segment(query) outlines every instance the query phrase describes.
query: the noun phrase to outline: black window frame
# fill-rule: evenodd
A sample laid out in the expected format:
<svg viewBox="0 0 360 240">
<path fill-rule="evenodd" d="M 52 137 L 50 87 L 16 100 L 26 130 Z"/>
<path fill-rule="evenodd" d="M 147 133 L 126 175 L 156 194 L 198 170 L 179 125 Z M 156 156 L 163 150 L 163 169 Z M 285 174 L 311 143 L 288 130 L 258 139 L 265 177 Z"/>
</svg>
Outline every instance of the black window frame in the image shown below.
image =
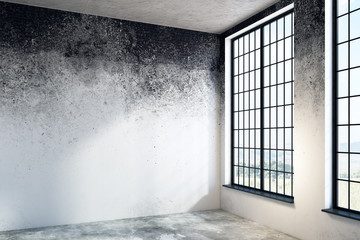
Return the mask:
<svg viewBox="0 0 360 240">
<path fill-rule="evenodd" d="M 276 55 L 276 61 L 264 67 L 264 47 L 268 46 L 270 50 L 270 45 L 279 41 L 284 40 L 284 45 L 286 39 L 290 38 L 292 51 L 294 51 L 294 10 L 292 9 L 282 13 L 275 17 L 270 19 L 263 23 L 231 39 L 231 128 L 231 178 L 231 184 L 223 185 L 226 187 L 235 189 L 275 199 L 289 203 L 294 203 L 293 184 L 293 178 L 294 172 L 293 167 L 293 163 L 294 145 L 293 147 L 294 121 L 293 115 L 294 107 L 294 52 L 292 52 L 290 59 L 283 59 L 284 67 L 284 76 L 285 74 L 285 62 L 291 59 L 291 82 L 291 103 L 291 127 L 285 127 L 285 119 L 284 122 L 284 140 L 285 138 L 285 128 L 291 128 L 291 148 L 287 150 L 291 151 L 291 169 L 289 174 L 291 174 L 291 194 L 289 195 L 285 194 L 285 156 L 284 157 L 284 168 L 282 171 L 278 171 L 276 159 L 276 171 L 272 170 L 270 166 L 266 169 L 264 167 L 264 130 L 269 128 L 269 137 L 270 135 L 270 129 L 273 129 L 271 125 L 266 128 L 264 126 L 264 112 L 266 108 L 269 109 L 275 108 L 277 113 L 278 106 L 283 106 L 285 111 L 285 83 L 285 76 L 283 81 L 284 89 L 284 101 L 283 105 L 279 105 L 264 107 L 264 89 L 269 87 L 269 94 L 270 92 L 270 86 L 278 88 L 278 85 L 283 85 L 276 80 L 276 85 L 269 84 L 266 88 L 264 85 L 264 68 L 266 67 L 270 68 L 273 63 L 276 67 L 281 62 Z M 234 74 L 234 59 L 241 56 L 234 57 L 234 42 L 250 33 L 258 31 L 259 29 L 261 33 L 260 38 L 261 43 L 260 46 L 261 67 L 259 68 L 260 72 L 261 84 L 259 89 L 261 101 L 260 108 L 261 113 L 260 134 L 260 146 L 261 164 L 260 169 L 261 179 L 260 188 L 245 186 L 239 184 L 239 182 L 235 183 L 234 178 L 234 118 Z M 272 193 L 270 183 L 268 191 L 264 189 L 264 171 L 268 170 L 271 175 L 272 171 L 276 172 L 276 177 L 279 172 L 283 172 L 284 176 L 284 193 L 273 192 Z M 268 45 L 264 45 L 264 27 L 284 17 L 284 37 L 278 41 L 278 29 L 276 29 L 276 38 L 275 42 L 270 42 L 270 35 Z M 289 15 L 291 13 L 291 36 L 285 37 L 285 16 Z M 278 149 L 274 150 L 269 144 L 268 152 L 275 150 L 277 155 L 278 153 Z M 279 151 L 284 151 L 284 156 L 285 154 L 285 139 L 284 142 L 284 146 Z M 248 149 L 259 150 L 255 145 L 252 149 L 249 145 Z M 254 105 L 254 109 L 242 110 L 245 111 L 256 110 Z M 254 56 L 257 49 L 255 45 L 254 50 Z M 277 124 L 276 122 L 276 129 L 280 129 Z M 255 123 L 254 125 L 254 130 L 257 130 Z M 269 175 L 269 183 L 271 181 L 271 177 Z M 285 55 L 285 45 L 284 46 L 284 57 Z M 256 167 L 254 167 L 254 172 L 256 172 Z M 254 72 L 256 71 L 256 67 L 254 67 Z M 269 57 L 271 60 L 271 56 L 269 53 Z M 277 186 L 277 179 L 276 182 L 276 190 Z M 284 120 L 285 118 L 285 112 L 284 113 Z"/>
<path fill-rule="evenodd" d="M 350 10 L 350 1 L 348 1 L 348 9 L 345 13 L 338 15 L 337 4 L 339 0 L 332 0 L 332 47 L 333 51 L 332 62 L 332 137 L 332 207 L 328 209 L 323 209 L 323 211 L 345 217 L 357 220 L 360 220 L 360 208 L 358 211 L 351 208 L 350 200 L 351 202 L 351 184 L 352 182 L 350 174 L 350 157 L 353 153 L 350 146 L 350 127 L 354 125 L 350 123 L 350 99 L 353 97 L 359 97 L 360 95 L 352 95 L 350 92 L 350 85 L 351 77 L 350 79 L 351 70 L 358 68 L 360 71 L 360 66 L 350 67 L 350 42 L 358 40 L 360 41 L 360 36 L 355 38 L 351 39 L 350 34 L 351 34 L 350 27 L 350 14 L 358 11 L 360 14 L 360 6 L 354 10 Z M 347 208 L 339 206 L 338 197 L 339 190 L 338 185 L 338 181 L 342 181 L 347 182 L 348 186 L 347 195 Z M 345 124 L 339 122 L 338 115 L 339 111 L 338 100 L 342 99 L 347 99 L 348 103 L 348 110 L 347 123 Z M 348 58 L 347 61 L 347 67 L 343 69 L 339 69 L 338 62 L 339 59 L 338 46 L 344 44 L 348 44 L 347 49 Z M 347 40 L 338 42 L 338 35 L 339 31 L 338 26 L 338 19 L 347 16 Z M 347 179 L 340 178 L 338 174 L 339 166 L 339 159 L 338 154 L 346 154 L 348 167 L 347 174 Z M 347 127 L 347 151 L 341 151 L 338 147 L 339 136 L 338 127 L 343 127 L 341 126 Z M 339 82 L 338 73 L 345 72 L 347 75 L 347 94 L 344 96 L 338 96 Z M 354 182 L 360 184 L 359 180 Z"/>
</svg>

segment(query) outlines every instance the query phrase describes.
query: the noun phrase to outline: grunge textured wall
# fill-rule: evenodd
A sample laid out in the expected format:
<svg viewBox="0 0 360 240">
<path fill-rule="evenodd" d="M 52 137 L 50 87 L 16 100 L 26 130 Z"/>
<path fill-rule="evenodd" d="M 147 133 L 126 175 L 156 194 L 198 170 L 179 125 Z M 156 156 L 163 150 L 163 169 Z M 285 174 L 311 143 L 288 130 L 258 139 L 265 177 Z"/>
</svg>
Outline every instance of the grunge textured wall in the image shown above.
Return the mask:
<svg viewBox="0 0 360 240">
<path fill-rule="evenodd" d="M 0 2 L 0 176 L 0 230 L 131 217 L 197 210 L 219 208 L 219 133 L 218 129 L 221 81 L 222 77 L 219 65 L 219 39 L 216 35 L 139 23 L 18 5 Z"/>
</svg>

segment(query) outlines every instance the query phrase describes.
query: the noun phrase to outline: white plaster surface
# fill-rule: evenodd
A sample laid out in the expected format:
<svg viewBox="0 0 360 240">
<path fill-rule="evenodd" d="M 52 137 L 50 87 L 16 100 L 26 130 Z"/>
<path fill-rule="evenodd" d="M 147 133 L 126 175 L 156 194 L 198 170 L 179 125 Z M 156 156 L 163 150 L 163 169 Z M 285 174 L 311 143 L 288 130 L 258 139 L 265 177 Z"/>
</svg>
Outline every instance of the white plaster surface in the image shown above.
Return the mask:
<svg viewBox="0 0 360 240">
<path fill-rule="evenodd" d="M 220 205 L 218 128 L 219 96 L 217 92 L 217 39 L 215 35 L 129 22 L 84 16 L 78 18 L 73 14 L 0 3 L 0 29 L 6 25 L 8 37 L 0 37 L 0 224 L 0 231 L 18 229 L 175 213 L 201 210 L 218 209 Z M 51 33 L 38 32 L 47 28 Z M 39 25 L 45 22 L 50 25 Z"/>
</svg>

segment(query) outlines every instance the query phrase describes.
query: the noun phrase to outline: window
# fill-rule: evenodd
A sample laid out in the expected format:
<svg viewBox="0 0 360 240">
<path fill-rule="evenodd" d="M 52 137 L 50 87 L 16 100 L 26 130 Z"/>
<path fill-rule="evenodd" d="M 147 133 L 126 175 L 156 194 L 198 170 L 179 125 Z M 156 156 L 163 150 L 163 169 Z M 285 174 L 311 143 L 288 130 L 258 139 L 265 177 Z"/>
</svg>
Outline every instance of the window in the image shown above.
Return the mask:
<svg viewBox="0 0 360 240">
<path fill-rule="evenodd" d="M 232 186 L 242 190 L 255 190 L 259 192 L 292 197 L 293 193 L 293 117 L 294 94 L 293 92 L 294 76 L 293 72 L 294 48 L 293 12 L 287 12 L 279 17 L 237 37 L 232 40 L 232 84 L 231 88 L 232 100 L 232 108 L 231 112 L 232 122 L 231 126 L 232 142 L 231 180 Z"/>
<path fill-rule="evenodd" d="M 334 107 L 334 168 L 334 197 L 333 195 L 334 208 L 356 213 L 360 213 L 360 113 L 359 109 L 360 103 L 360 30 L 359 26 L 360 20 L 360 1 L 340 0 L 335 1 L 336 10 L 335 16 L 334 57 Z"/>
</svg>

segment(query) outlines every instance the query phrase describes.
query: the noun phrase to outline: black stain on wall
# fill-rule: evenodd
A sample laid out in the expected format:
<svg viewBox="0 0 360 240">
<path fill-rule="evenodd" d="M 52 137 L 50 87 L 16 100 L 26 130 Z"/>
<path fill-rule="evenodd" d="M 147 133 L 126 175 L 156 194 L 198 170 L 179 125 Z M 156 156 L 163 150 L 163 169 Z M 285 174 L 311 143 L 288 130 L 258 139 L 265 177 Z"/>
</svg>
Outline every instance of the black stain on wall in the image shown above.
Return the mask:
<svg viewBox="0 0 360 240">
<path fill-rule="evenodd" d="M 220 42 L 217 35 L 166 27 L 74 13 L 0 2 L 0 52 L 1 56 L 0 65 L 0 103 L 3 109 L 15 115 L 22 113 L 29 116 L 35 112 L 44 114 L 56 121 L 83 114 L 92 115 L 105 115 L 114 110 L 127 114 L 135 109 L 144 109 L 156 111 L 176 111 L 181 114 L 198 115 L 215 108 L 211 102 L 217 98 L 218 90 L 222 84 L 219 60 Z"/>
<path fill-rule="evenodd" d="M 322 106 L 318 104 L 324 102 L 325 92 L 325 0 L 301 0 L 295 1 L 295 24 L 294 28 L 295 38 L 294 42 L 295 60 L 295 83 L 297 91 L 295 93 L 295 104 L 298 103 L 298 109 L 305 109 L 309 106 L 300 106 L 300 104 L 311 104 L 311 105 L 315 115 Z M 297 101 L 297 99 L 302 99 L 301 101 Z"/>
</svg>

